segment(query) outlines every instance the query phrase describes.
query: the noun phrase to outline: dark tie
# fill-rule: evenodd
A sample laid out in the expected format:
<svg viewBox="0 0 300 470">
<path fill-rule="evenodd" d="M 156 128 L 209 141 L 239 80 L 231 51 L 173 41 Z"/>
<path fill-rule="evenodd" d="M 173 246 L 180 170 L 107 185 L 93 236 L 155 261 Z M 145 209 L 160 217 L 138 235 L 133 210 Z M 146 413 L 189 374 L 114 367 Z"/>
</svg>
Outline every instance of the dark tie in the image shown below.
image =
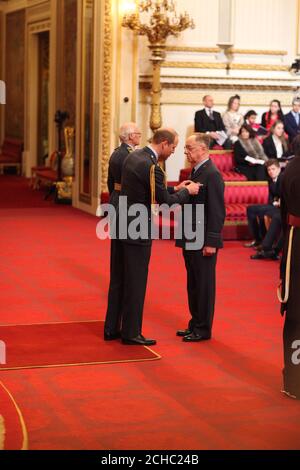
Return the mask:
<svg viewBox="0 0 300 470">
<path fill-rule="evenodd" d="M 191 180 L 196 172 L 195 168 L 193 168 L 191 174 Z"/>
</svg>

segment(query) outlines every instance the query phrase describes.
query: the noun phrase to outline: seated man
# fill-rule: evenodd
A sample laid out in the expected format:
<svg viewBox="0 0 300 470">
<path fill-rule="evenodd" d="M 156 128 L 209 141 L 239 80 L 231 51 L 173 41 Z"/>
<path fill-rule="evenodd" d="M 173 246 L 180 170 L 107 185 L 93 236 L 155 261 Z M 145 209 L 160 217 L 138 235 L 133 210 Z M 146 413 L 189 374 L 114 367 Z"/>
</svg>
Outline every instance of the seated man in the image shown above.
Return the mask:
<svg viewBox="0 0 300 470">
<path fill-rule="evenodd" d="M 267 170 L 269 178 L 269 197 L 268 204 L 264 205 L 252 205 L 247 208 L 248 225 L 254 237 L 254 241 L 244 246 L 250 247 L 258 247 L 257 253 L 251 256 L 251 259 L 279 259 L 278 253 L 279 253 L 281 246 L 280 240 L 273 250 L 273 245 L 276 241 L 280 233 L 281 227 L 280 202 L 281 180 L 281 170 L 279 162 L 277 159 L 271 159 L 266 162 Z M 262 224 L 264 220 L 264 216 L 268 216 L 272 219 L 269 228 L 266 233 L 263 233 L 262 228 Z"/>
<path fill-rule="evenodd" d="M 285 130 L 288 135 L 289 139 L 289 142 L 291 145 L 294 139 L 300 132 L 300 98 L 296 96 L 293 100 L 292 105 L 292 109 L 289 113 L 284 116 L 284 122 Z"/>
<path fill-rule="evenodd" d="M 226 130 L 220 113 L 213 111 L 214 102 L 212 96 L 206 94 L 203 98 L 204 109 L 200 110 L 195 113 L 195 132 L 204 133 L 208 134 L 211 138 L 210 148 L 217 144 L 222 145 L 224 149 L 230 149 L 232 145 L 231 146 L 231 141 L 227 137 Z"/>
</svg>

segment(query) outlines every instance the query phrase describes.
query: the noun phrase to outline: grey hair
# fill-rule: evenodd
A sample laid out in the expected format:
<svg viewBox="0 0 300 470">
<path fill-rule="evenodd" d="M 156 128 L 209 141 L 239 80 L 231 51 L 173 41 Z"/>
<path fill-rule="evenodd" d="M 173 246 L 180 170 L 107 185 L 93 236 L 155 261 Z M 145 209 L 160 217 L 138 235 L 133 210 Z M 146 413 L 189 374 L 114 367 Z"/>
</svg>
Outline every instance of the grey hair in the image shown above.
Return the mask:
<svg viewBox="0 0 300 470">
<path fill-rule="evenodd" d="M 119 137 L 122 142 L 125 142 L 129 140 L 129 135 L 136 132 L 137 128 L 137 127 L 136 123 L 130 122 L 131 123 L 126 123 L 121 126 L 119 132 Z"/>
<path fill-rule="evenodd" d="M 300 97 L 298 96 L 297 96 L 293 98 L 292 105 L 294 105 L 296 103 L 300 103 Z"/>
</svg>

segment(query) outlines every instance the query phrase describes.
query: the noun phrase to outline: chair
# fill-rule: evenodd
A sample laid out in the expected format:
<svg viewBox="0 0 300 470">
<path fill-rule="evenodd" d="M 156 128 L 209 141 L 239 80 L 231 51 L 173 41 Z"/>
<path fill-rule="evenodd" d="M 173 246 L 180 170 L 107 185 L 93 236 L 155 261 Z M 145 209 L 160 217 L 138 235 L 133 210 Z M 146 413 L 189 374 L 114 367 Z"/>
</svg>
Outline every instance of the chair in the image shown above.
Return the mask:
<svg viewBox="0 0 300 470">
<path fill-rule="evenodd" d="M 22 160 L 23 142 L 20 140 L 7 137 L 4 139 L 0 156 L 0 174 L 3 174 L 5 167 L 15 167 L 17 170 L 17 174 L 19 175 L 21 174 Z"/>
</svg>

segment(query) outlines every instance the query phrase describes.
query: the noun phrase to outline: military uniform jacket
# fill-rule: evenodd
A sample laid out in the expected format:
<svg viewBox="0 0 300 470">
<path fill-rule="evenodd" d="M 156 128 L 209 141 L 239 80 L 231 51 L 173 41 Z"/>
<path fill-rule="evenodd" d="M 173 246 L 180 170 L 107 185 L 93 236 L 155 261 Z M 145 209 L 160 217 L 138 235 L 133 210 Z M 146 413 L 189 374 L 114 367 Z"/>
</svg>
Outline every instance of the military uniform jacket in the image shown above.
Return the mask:
<svg viewBox="0 0 300 470">
<path fill-rule="evenodd" d="M 114 190 L 115 184 L 121 184 L 122 172 L 123 165 L 125 160 L 128 156 L 131 151 L 132 153 L 132 148 L 128 145 L 126 143 L 122 143 L 112 154 L 109 161 L 108 178 L 107 183 L 110 196 L 110 203 L 116 207 L 118 202 L 119 192 Z"/>
<path fill-rule="evenodd" d="M 166 189 L 165 180 L 165 176 L 150 148 L 146 147 L 132 152 L 126 159 L 123 166 L 122 177 L 122 187 L 120 195 L 127 197 L 127 209 L 129 210 L 135 204 L 142 204 L 146 209 L 148 216 L 148 220 L 147 237 L 133 240 L 129 237 L 125 240 L 129 243 L 140 244 L 151 244 L 151 234 L 150 230 L 151 212 L 151 186 L 150 182 L 151 168 L 155 165 L 154 173 L 155 175 L 155 199 L 158 204 L 166 204 L 170 206 L 177 203 L 183 204 L 189 201 L 189 194 L 187 189 L 183 189 L 177 192 L 172 194 Z M 133 216 L 127 216 L 127 226 L 136 218 Z M 119 219 L 120 214 L 117 215 Z"/>
</svg>

